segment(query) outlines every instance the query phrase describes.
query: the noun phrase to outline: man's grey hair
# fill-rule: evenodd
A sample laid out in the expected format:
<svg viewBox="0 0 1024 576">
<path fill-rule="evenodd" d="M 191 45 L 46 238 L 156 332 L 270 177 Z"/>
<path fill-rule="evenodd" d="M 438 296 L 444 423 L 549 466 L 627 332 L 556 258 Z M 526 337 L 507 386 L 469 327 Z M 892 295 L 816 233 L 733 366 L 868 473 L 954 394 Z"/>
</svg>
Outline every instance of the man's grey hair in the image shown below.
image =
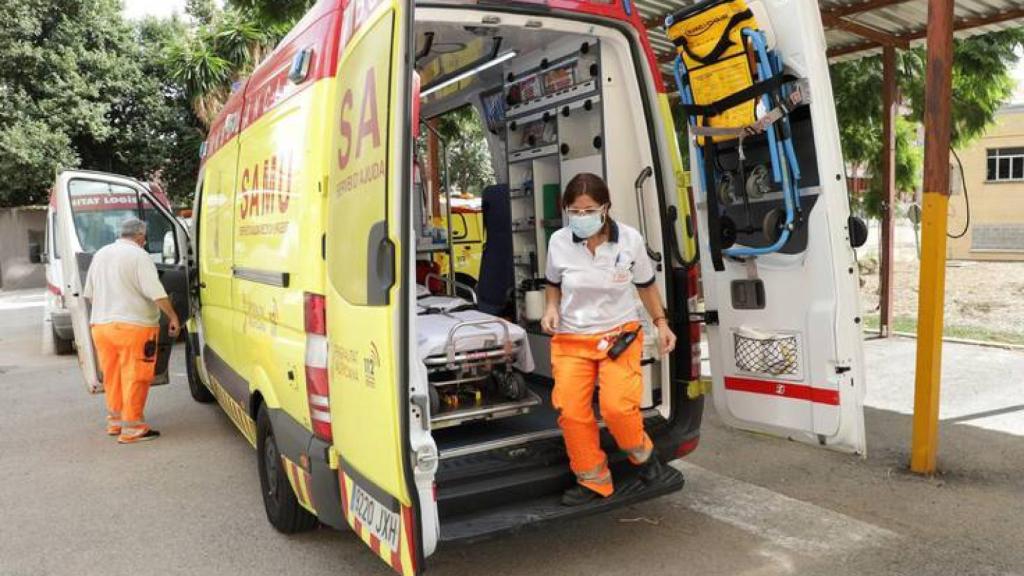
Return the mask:
<svg viewBox="0 0 1024 576">
<path fill-rule="evenodd" d="M 137 218 L 132 217 L 122 221 L 120 226 L 121 238 L 127 238 L 146 233 L 147 229 L 147 224 L 143 221 Z"/>
</svg>

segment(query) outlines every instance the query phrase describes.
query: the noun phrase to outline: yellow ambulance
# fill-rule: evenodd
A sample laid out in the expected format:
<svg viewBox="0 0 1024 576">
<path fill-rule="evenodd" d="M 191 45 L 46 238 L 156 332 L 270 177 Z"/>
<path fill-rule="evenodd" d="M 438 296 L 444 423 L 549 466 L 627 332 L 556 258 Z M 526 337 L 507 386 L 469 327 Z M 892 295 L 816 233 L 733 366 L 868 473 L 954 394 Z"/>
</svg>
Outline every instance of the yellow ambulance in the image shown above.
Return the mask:
<svg viewBox="0 0 1024 576">
<path fill-rule="evenodd" d="M 684 456 L 697 447 L 705 396 L 699 382 L 701 324 L 707 321 L 714 403 L 727 424 L 863 454 L 863 391 L 854 258 L 847 231 L 848 208 L 818 13 L 812 0 L 775 0 L 755 14 L 813 91 L 814 100 L 792 114 L 802 164 L 802 219 L 790 242 L 778 254 L 724 258 L 724 270 L 709 266 L 708 246 L 694 239 L 717 214 L 708 214 L 704 183 L 696 182 L 692 215 L 663 66 L 654 54 L 641 14 L 630 0 L 488 1 L 320 0 L 229 99 L 204 144 L 191 233 L 191 310 L 186 351 L 190 392 L 198 402 L 217 401 L 256 451 L 263 500 L 270 523 L 285 534 L 323 525 L 354 530 L 381 559 L 401 574 L 419 574 L 440 544 L 472 540 L 620 507 L 683 488 L 683 477 L 671 468 L 661 479 L 579 507 L 561 507 L 558 497 L 573 481 L 551 400 L 550 338 L 539 329 L 536 307 L 550 233 L 561 227 L 560 190 L 576 173 L 594 172 L 610 183 L 613 217 L 642 231 L 679 345 L 669 358 L 645 347 L 642 365 L 644 422 L 663 460 Z M 417 280 L 416 263 L 438 238 L 423 238 L 413 184 L 413 147 L 422 121 L 463 106 L 474 106 L 484 122 L 497 185 L 484 193 L 482 220 L 486 235 L 475 290 L 467 292 L 441 280 L 442 294 Z M 782 201 L 769 182 L 757 197 L 728 209 L 769 211 Z M 608 450 L 616 482 L 629 475 L 624 454 Z M 733 241 L 765 245 L 761 232 L 740 226 Z M 746 140 L 746 157 L 764 158 L 763 136 Z M 697 313 L 698 270 L 708 311 Z"/>
</svg>

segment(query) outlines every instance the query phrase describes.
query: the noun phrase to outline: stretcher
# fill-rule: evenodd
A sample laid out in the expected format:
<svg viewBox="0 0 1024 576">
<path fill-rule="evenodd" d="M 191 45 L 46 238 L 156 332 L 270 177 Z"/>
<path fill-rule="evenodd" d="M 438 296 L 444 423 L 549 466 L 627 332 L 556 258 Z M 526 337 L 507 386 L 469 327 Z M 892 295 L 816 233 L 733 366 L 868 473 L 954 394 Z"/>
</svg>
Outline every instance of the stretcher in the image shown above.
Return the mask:
<svg viewBox="0 0 1024 576">
<path fill-rule="evenodd" d="M 724 270 L 723 256 L 741 259 L 779 252 L 787 243 L 796 228 L 802 224 L 799 187 L 801 174 L 790 123 L 790 113 L 810 102 L 806 81 L 786 74 L 781 56 L 770 48 L 770 38 L 745 0 L 705 0 L 666 18 L 668 37 L 677 48 L 674 71 L 683 111 L 687 114 L 690 133 L 695 137 L 695 157 L 701 184 L 707 200 L 710 256 L 715 270 Z M 783 204 L 768 211 L 760 222 L 755 222 L 750 203 L 768 198 L 777 188 Z M 747 165 L 744 147 L 747 139 L 756 139 L 759 145 L 767 148 L 767 164 Z M 756 246 L 736 245 L 738 234 L 762 233 L 767 244 Z M 736 147 L 738 160 L 734 166 L 724 166 L 719 155 L 722 146 Z M 731 203 L 741 203 L 746 215 L 745 222 L 738 223 L 725 212 Z"/>
<path fill-rule="evenodd" d="M 508 417 L 526 413 L 541 402 L 540 397 L 528 388 L 523 374 L 534 371 L 534 362 L 525 331 L 519 326 L 492 315 L 480 312 L 472 301 L 457 297 L 433 295 L 418 288 L 417 309 L 417 349 L 428 375 L 432 425 L 435 429 L 458 425 L 473 421 Z"/>
</svg>

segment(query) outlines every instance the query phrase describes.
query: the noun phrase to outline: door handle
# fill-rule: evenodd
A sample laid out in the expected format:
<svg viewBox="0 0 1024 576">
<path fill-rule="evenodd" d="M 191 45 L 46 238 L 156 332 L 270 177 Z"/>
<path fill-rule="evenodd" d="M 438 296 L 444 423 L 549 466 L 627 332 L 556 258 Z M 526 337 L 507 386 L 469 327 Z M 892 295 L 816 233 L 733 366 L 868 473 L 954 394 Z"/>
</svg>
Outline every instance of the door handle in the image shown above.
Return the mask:
<svg viewBox="0 0 1024 576">
<path fill-rule="evenodd" d="M 388 301 L 388 293 L 395 280 L 395 246 L 388 237 L 388 227 L 386 219 L 375 223 L 371 228 L 368 236 L 367 257 L 367 280 L 366 301 L 367 305 L 374 306 L 386 305 Z"/>
<path fill-rule="evenodd" d="M 199 285 L 199 287 L 203 289 L 207 288 L 207 284 L 204 282 L 200 281 L 198 285 Z"/>
<path fill-rule="evenodd" d="M 653 170 L 649 165 L 643 168 L 635 181 L 635 189 L 640 228 L 640 231 L 643 237 L 647 254 L 654 261 L 660 264 L 662 260 L 662 255 L 651 248 L 647 238 L 648 230 L 643 200 L 643 188 L 645 183 L 653 174 Z"/>
</svg>

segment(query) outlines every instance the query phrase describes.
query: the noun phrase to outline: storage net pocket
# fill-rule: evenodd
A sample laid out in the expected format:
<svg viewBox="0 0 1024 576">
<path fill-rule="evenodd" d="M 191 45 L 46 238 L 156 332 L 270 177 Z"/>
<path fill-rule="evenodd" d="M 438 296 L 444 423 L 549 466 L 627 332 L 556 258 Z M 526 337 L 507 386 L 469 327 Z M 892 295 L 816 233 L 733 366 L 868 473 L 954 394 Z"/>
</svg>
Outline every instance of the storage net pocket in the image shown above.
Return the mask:
<svg viewBox="0 0 1024 576">
<path fill-rule="evenodd" d="M 744 371 L 772 375 L 795 375 L 799 373 L 799 343 L 796 335 L 753 335 L 734 333 L 734 351 L 736 364 L 739 369 Z"/>
</svg>

